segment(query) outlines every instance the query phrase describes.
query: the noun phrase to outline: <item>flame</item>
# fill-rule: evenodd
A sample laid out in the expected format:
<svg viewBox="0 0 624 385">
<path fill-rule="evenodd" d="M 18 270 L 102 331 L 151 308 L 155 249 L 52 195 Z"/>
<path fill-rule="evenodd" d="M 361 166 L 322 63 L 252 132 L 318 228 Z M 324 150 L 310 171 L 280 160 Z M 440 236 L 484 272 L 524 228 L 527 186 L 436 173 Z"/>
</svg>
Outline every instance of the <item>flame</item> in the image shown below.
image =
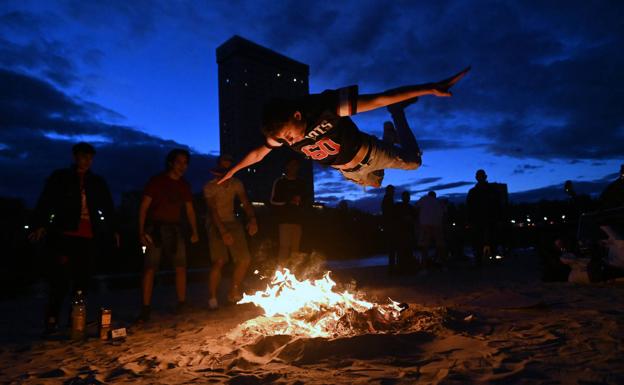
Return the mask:
<svg viewBox="0 0 624 385">
<path fill-rule="evenodd" d="M 283 334 L 314 337 L 327 337 L 350 334 L 352 330 L 345 329 L 340 321 L 348 312 L 364 313 L 373 311 L 378 313 L 378 316 L 389 321 L 398 319 L 401 309 L 397 302 L 390 300 L 390 304 L 381 306 L 373 302 L 369 302 L 346 290 L 340 293 L 334 290 L 336 284 L 330 277 L 330 272 L 326 272 L 321 279 L 300 281 L 289 269 L 276 270 L 273 278 L 264 291 L 259 291 L 252 295 L 244 294 L 238 304 L 251 303 L 264 309 L 264 316 L 246 322 L 242 327 L 248 330 L 254 329 L 262 334 L 269 335 Z"/>
</svg>

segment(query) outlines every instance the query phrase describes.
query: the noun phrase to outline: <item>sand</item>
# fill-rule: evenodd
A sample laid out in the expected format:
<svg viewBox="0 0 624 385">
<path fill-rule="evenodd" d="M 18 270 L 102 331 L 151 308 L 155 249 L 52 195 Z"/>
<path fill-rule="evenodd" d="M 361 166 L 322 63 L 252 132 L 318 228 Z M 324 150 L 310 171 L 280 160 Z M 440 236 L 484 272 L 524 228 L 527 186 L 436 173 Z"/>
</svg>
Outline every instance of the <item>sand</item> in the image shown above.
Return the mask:
<svg viewBox="0 0 624 385">
<path fill-rule="evenodd" d="M 2 320 L 2 347 L 0 351 L 0 382 L 19 384 L 87 384 L 110 383 L 173 384 L 190 383 L 245 384 L 624 384 L 624 304 L 624 285 L 620 283 L 580 286 L 564 283 L 543 283 L 538 280 L 539 274 L 534 256 L 530 251 L 478 269 L 459 265 L 448 270 L 401 276 L 388 276 L 384 268 L 377 267 L 337 271 L 333 275 L 336 281 L 357 279 L 359 289 L 372 300 L 382 302 L 388 297 L 409 303 L 414 316 L 410 324 L 392 332 L 378 332 L 338 338 L 302 338 L 283 335 L 251 338 L 236 338 L 236 329 L 242 323 L 261 314 L 260 310 L 249 304 L 224 307 L 216 311 L 207 311 L 206 286 L 197 282 L 189 288 L 194 310 L 184 315 L 172 314 L 172 286 L 159 287 L 154 298 L 164 304 L 155 308 L 152 322 L 140 327 L 130 327 L 129 321 L 136 311 L 139 290 L 119 290 L 100 293 L 91 300 L 111 304 L 116 326 L 129 326 L 128 338 L 120 342 L 100 341 L 92 324 L 92 337 L 85 342 L 73 342 L 62 338 L 44 340 L 38 335 L 37 311 L 25 311 L 42 305 L 44 299 L 31 296 L 1 303 Z"/>
</svg>

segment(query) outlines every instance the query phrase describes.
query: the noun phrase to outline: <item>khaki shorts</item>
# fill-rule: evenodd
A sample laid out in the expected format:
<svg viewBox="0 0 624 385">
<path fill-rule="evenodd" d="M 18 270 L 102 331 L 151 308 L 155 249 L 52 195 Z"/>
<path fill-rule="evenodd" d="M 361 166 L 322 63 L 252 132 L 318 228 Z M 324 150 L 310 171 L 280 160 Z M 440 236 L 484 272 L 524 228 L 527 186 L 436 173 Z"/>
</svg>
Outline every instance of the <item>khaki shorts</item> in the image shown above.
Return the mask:
<svg viewBox="0 0 624 385">
<path fill-rule="evenodd" d="M 232 222 L 224 222 L 224 226 L 234 239 L 233 245 L 227 246 L 224 243 L 217 227 L 213 225 L 210 225 L 208 231 L 211 260 L 213 262 L 221 260 L 225 262 L 228 260 L 228 256 L 231 255 L 232 261 L 236 263 L 250 259 L 250 255 L 245 231 L 243 225 L 237 221 Z"/>
</svg>

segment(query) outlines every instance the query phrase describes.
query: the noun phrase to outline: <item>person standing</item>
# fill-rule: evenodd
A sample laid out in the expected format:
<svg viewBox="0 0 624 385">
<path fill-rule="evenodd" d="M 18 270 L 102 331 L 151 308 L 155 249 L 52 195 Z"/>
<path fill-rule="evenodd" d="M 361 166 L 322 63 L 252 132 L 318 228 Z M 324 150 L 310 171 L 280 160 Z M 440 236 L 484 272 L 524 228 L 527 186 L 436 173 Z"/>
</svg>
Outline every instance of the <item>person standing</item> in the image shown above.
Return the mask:
<svg viewBox="0 0 624 385">
<path fill-rule="evenodd" d="M 250 263 L 250 255 L 244 227 L 237 219 L 234 210 L 234 205 L 236 198 L 240 201 L 246 214 L 247 222 L 246 230 L 251 237 L 257 233 L 258 228 L 254 211 L 248 199 L 242 182 L 237 178 L 231 178 L 220 184 L 216 183 L 230 169 L 233 160 L 231 156 L 223 154 L 217 159 L 217 167 L 211 171 L 215 178 L 205 184 L 203 191 L 209 211 L 211 220 L 208 227 L 208 231 L 211 259 L 212 263 L 209 280 L 209 308 L 214 309 L 219 307 L 217 294 L 223 266 L 227 261 L 229 253 L 234 263 L 234 271 L 228 297 L 229 302 L 234 303 L 241 299 L 241 285 Z"/>
<path fill-rule="evenodd" d="M 299 159 L 293 158 L 286 163 L 285 174 L 274 182 L 271 195 L 271 200 L 278 222 L 279 244 L 279 249 L 277 259 L 278 264 L 286 263 L 293 253 L 299 252 L 302 233 L 302 227 L 304 208 L 308 201 L 306 191 L 305 182 L 298 175 L 300 164 Z"/>
<path fill-rule="evenodd" d="M 150 317 L 155 272 L 159 267 L 162 255 L 172 259 L 175 270 L 175 284 L 178 303 L 176 309 L 178 313 L 186 310 L 186 239 L 183 224 L 182 210 L 184 210 L 191 229 L 190 243 L 196 243 L 198 239 L 196 216 L 192 201 L 191 186 L 183 177 L 188 167 L 190 156 L 189 152 L 183 149 L 175 149 L 170 151 L 166 157 L 166 170 L 150 179 L 145 187 L 139 211 L 139 238 L 141 243 L 145 248 L 144 267 L 142 281 L 142 309 L 138 318 L 138 322 L 147 322 Z"/>
<path fill-rule="evenodd" d="M 107 235 L 116 230 L 114 205 L 110 191 L 105 180 L 91 171 L 94 156 L 96 152 L 94 146 L 81 141 L 72 147 L 73 158 L 74 162 L 71 167 L 54 171 L 47 179 L 34 211 L 33 231 L 28 237 L 35 242 L 43 239 L 46 235 L 51 256 L 50 265 L 47 270 L 49 274 L 49 298 L 45 315 L 45 324 L 46 332 L 53 332 L 58 328 L 60 310 L 70 285 L 74 295 L 79 291 L 87 293 L 96 255 L 97 242 L 105 240 Z M 119 239 L 115 232 L 115 237 L 118 245 Z"/>
<path fill-rule="evenodd" d="M 604 209 L 607 209 L 620 207 L 624 207 L 624 164 L 622 164 L 620 168 L 619 174 L 617 179 L 608 185 L 605 189 L 601 194 L 599 199 L 601 207 Z"/>
<path fill-rule="evenodd" d="M 444 204 L 438 199 L 434 191 L 429 191 L 428 194 L 419 199 L 415 206 L 419 211 L 419 246 L 421 250 L 421 258 L 425 264 L 429 259 L 429 248 L 432 242 L 435 244 L 438 262 L 441 263 L 446 263 L 446 247 L 444 239 L 443 222 L 446 210 Z"/>
<path fill-rule="evenodd" d="M 487 175 L 483 169 L 478 169 L 475 175 L 477 182 L 474 187 L 469 190 L 466 201 L 468 212 L 468 218 L 472 233 L 473 247 L 475 258 L 475 262 L 479 267 L 482 263 L 484 257 L 490 257 L 496 245 L 496 227 L 497 221 L 500 215 L 500 209 L 499 200 L 496 192 L 487 180 Z"/>
<path fill-rule="evenodd" d="M 397 223 L 398 219 L 396 214 L 395 199 L 395 187 L 392 185 L 388 185 L 385 190 L 385 194 L 383 198 L 381 206 L 382 214 L 382 223 L 386 245 L 388 252 L 388 272 L 392 273 L 395 267 L 397 260 Z"/>
<path fill-rule="evenodd" d="M 410 203 L 411 195 L 409 191 L 403 191 L 401 195 L 401 202 L 395 204 L 395 210 L 397 218 L 397 264 L 400 271 L 405 272 L 405 268 L 411 268 L 414 260 L 415 233 L 416 215 L 414 206 Z"/>
</svg>

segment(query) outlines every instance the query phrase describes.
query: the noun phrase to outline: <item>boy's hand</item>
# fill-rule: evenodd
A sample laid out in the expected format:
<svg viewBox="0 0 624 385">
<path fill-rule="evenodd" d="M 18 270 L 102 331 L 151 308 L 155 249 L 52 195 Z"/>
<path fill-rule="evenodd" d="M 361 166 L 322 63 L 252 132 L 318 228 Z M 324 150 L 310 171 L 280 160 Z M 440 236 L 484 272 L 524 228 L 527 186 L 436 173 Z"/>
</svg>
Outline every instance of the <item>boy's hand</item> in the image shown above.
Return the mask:
<svg viewBox="0 0 624 385">
<path fill-rule="evenodd" d="M 140 239 L 140 243 L 144 246 L 149 246 L 154 243 L 152 239 L 151 236 L 145 233 L 141 233 L 139 237 Z"/>
<path fill-rule="evenodd" d="M 198 242 L 199 241 L 199 237 L 197 232 L 193 232 L 190 239 L 191 243 L 193 243 L 193 244 Z"/>
<path fill-rule="evenodd" d="M 448 90 L 466 75 L 470 71 L 471 67 L 469 66 L 460 72 L 447 79 L 441 81 L 433 84 L 432 91 L 433 95 L 441 97 L 445 97 L 452 96 L 452 93 Z"/>
<path fill-rule="evenodd" d="M 36 242 L 40 240 L 46 235 L 46 231 L 44 227 L 39 227 L 41 228 L 38 228 L 34 231 L 28 235 L 28 239 L 33 242 Z"/>
<path fill-rule="evenodd" d="M 222 239 L 224 243 L 226 246 L 230 246 L 234 244 L 234 239 L 231 233 L 227 232 L 226 232 L 222 234 Z"/>
<path fill-rule="evenodd" d="M 221 184 L 229 179 L 233 176 L 233 173 L 230 171 L 227 172 L 227 173 L 220 178 L 217 182 L 217 184 Z"/>
</svg>

